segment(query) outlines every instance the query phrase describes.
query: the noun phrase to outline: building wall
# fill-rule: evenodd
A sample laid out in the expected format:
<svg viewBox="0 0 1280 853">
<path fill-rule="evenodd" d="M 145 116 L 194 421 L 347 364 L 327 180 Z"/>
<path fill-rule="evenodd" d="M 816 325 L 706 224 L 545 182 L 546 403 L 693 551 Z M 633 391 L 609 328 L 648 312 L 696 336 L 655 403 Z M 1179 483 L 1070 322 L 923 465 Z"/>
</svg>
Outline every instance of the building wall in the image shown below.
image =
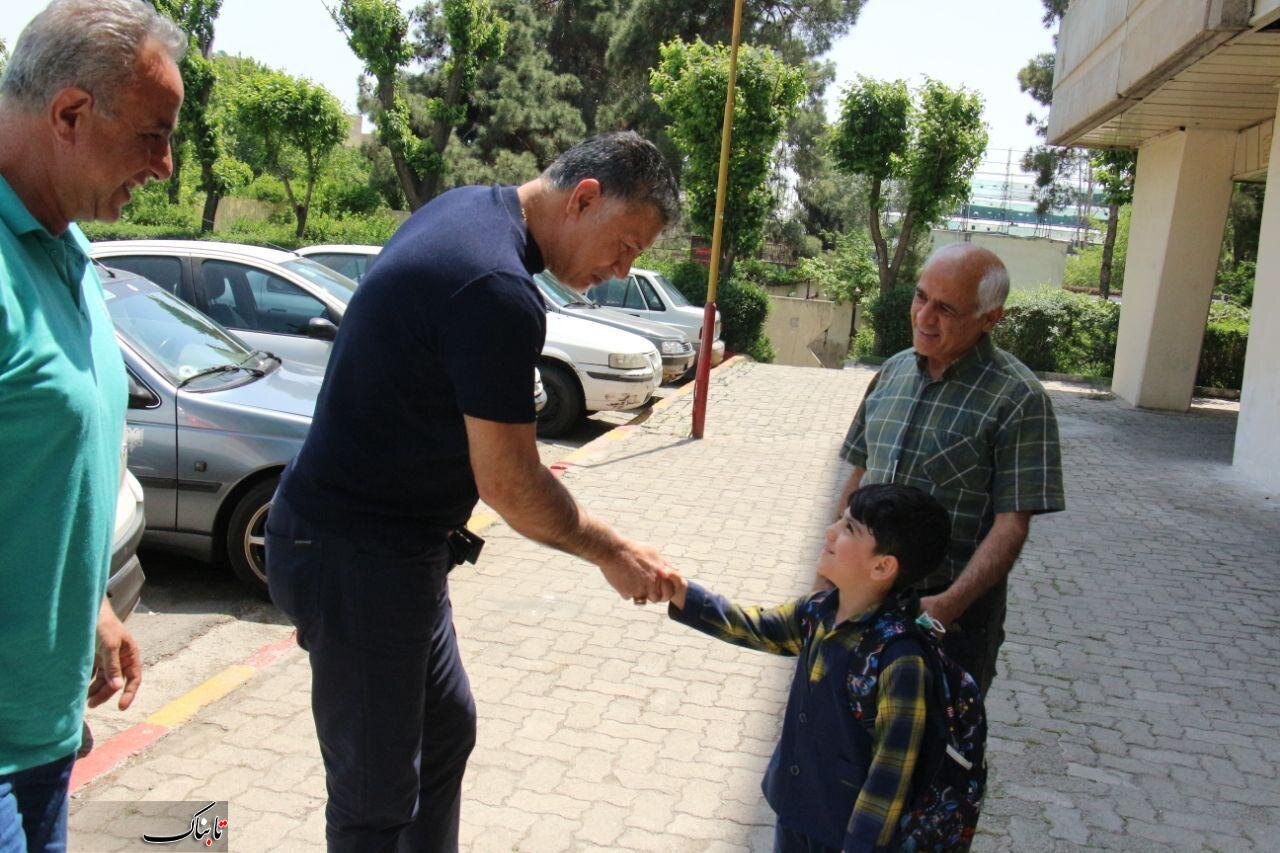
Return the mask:
<svg viewBox="0 0 1280 853">
<path fill-rule="evenodd" d="M 1047 284 L 1054 287 L 1061 287 L 1064 277 L 1068 244 L 1043 238 L 1023 238 L 994 233 L 972 232 L 968 235 L 974 244 L 990 250 L 1000 257 L 1009 271 L 1012 288 L 1028 289 Z M 933 245 L 935 249 L 950 244 L 963 241 L 965 234 L 936 228 L 933 232 Z"/>
<path fill-rule="evenodd" d="M 764 330 L 775 350 L 775 363 L 793 366 L 826 367 L 841 367 L 848 350 L 853 307 L 819 299 L 807 299 L 770 295 L 771 306 Z"/>
<path fill-rule="evenodd" d="M 271 203 L 247 198 L 230 197 L 220 199 L 215 217 L 214 229 L 219 231 L 227 228 L 236 221 L 265 222 L 279 206 Z"/>
<path fill-rule="evenodd" d="M 1095 127 L 1120 112 L 1136 106 L 1158 85 L 1245 28 L 1252 14 L 1252 0 L 1073 0 L 1060 26 L 1052 111 L 1049 122 L 1049 141 L 1069 145 L 1086 129 Z"/>
</svg>

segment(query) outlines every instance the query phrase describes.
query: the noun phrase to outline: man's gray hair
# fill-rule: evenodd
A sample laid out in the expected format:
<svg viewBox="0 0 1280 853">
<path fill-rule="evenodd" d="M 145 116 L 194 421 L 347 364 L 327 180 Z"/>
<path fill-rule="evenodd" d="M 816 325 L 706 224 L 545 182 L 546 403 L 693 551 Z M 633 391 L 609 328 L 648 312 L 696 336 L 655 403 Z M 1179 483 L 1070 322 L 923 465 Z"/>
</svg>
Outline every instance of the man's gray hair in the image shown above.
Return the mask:
<svg viewBox="0 0 1280 853">
<path fill-rule="evenodd" d="M 109 113 L 118 94 L 135 82 L 137 54 L 145 41 L 152 40 L 177 63 L 184 54 L 189 40 L 179 27 L 143 0 L 54 0 L 28 23 L 16 42 L 0 83 L 0 98 L 28 110 L 39 110 L 59 91 L 73 87 L 92 93 L 99 107 Z"/>
<path fill-rule="evenodd" d="M 978 253 L 990 259 L 977 286 L 978 314 L 985 314 L 1004 305 L 1010 289 L 1010 278 L 1006 267 L 1000 259 L 991 251 L 968 242 L 948 244 L 935 249 L 927 258 L 922 268 L 926 268 L 943 255 Z"/>
<path fill-rule="evenodd" d="M 617 198 L 632 204 L 649 204 L 658 212 L 665 226 L 674 225 L 680 218 L 678 187 L 673 173 L 656 146 L 631 130 L 601 134 L 578 144 L 558 157 L 543 173 L 543 179 L 557 190 L 572 190 L 581 180 L 594 179 L 600 183 L 602 194 L 607 198 Z"/>
<path fill-rule="evenodd" d="M 1003 264 L 990 266 L 980 281 L 977 289 L 979 308 L 979 314 L 985 314 L 1003 306 L 1007 298 L 1010 288 L 1010 279 L 1007 269 Z"/>
</svg>

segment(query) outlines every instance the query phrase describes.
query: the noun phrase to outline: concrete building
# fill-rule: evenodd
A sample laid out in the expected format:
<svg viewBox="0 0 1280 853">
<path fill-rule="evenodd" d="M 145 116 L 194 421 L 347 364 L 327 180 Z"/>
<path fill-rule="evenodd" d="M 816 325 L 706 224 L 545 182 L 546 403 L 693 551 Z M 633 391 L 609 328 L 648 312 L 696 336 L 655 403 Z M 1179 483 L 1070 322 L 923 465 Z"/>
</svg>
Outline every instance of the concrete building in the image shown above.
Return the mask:
<svg viewBox="0 0 1280 853">
<path fill-rule="evenodd" d="M 1189 406 L 1233 181 L 1267 182 L 1252 319 L 1235 444 L 1234 466 L 1271 490 L 1280 491 L 1280 171 L 1269 173 L 1269 162 L 1280 162 L 1280 136 L 1273 134 L 1280 90 L 1280 0 L 1073 0 L 1060 27 L 1049 141 L 1064 145 L 1135 148 L 1139 151 L 1130 241 L 1113 390 L 1130 404 L 1176 412 Z"/>
</svg>

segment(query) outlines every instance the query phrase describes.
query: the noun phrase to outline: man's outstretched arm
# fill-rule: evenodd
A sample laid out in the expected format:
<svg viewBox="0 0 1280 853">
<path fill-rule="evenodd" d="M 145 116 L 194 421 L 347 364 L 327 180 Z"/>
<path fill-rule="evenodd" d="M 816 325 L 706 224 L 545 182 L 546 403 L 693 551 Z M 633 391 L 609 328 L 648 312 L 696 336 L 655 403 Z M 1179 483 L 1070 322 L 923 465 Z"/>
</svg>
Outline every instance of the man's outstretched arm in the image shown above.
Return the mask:
<svg viewBox="0 0 1280 853">
<path fill-rule="evenodd" d="M 674 589 L 671 568 L 656 549 L 621 536 L 617 531 L 579 506 L 568 491 L 541 462 L 537 450 L 535 424 L 510 424 L 464 416 L 469 444 L 469 456 L 481 499 L 522 535 L 596 564 L 612 587 L 623 597 L 659 602 L 670 598 Z"/>
</svg>

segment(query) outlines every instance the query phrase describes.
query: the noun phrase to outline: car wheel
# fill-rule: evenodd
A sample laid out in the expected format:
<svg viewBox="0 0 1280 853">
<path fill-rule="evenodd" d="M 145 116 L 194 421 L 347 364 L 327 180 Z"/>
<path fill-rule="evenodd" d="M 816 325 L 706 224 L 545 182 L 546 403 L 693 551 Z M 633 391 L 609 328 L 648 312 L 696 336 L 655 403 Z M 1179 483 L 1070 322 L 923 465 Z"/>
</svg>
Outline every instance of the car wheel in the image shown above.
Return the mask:
<svg viewBox="0 0 1280 853">
<path fill-rule="evenodd" d="M 225 539 L 226 558 L 238 578 L 260 597 L 269 600 L 265 568 L 265 525 L 268 511 L 278 483 L 278 477 L 272 477 L 253 486 L 239 499 L 230 516 Z"/>
<path fill-rule="evenodd" d="M 537 431 L 540 436 L 552 438 L 560 436 L 574 427 L 584 416 L 584 406 L 581 392 L 573 375 L 563 366 L 544 362 L 540 367 L 543 383 L 547 396 L 547 402 L 537 418 Z"/>
</svg>

